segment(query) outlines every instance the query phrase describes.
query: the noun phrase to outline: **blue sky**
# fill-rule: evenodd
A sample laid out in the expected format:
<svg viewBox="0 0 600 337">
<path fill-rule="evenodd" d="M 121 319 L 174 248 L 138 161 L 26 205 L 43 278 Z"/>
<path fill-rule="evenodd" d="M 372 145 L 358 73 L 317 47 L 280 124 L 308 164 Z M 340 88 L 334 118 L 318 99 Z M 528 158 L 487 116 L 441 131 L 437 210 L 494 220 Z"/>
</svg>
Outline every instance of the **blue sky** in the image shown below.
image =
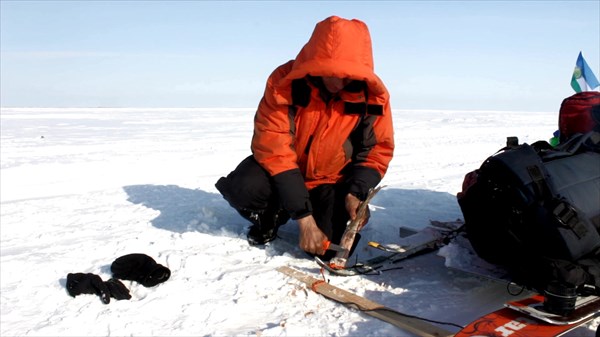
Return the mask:
<svg viewBox="0 0 600 337">
<path fill-rule="evenodd" d="M 266 78 L 275 67 L 295 57 L 310 36 L 316 23 L 331 15 L 359 19 L 367 23 L 372 35 L 376 71 L 386 84 L 391 94 L 393 109 L 461 109 L 557 111 L 561 101 L 574 93 L 569 84 L 577 56 L 580 50 L 597 77 L 600 70 L 600 1 L 227 1 L 1 1 L 0 95 L 2 107 L 256 107 L 263 92 Z"/>
</svg>

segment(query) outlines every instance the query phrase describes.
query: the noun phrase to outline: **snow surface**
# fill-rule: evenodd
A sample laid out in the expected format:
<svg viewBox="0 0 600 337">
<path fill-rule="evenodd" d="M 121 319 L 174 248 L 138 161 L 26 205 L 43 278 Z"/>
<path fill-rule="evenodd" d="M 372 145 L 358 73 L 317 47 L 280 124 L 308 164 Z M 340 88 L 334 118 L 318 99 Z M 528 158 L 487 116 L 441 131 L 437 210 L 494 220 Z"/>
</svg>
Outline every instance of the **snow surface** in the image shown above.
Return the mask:
<svg viewBox="0 0 600 337">
<path fill-rule="evenodd" d="M 1 308 L 0 335 L 5 336 L 398 336 L 411 336 L 398 328 L 325 299 L 298 282 L 274 270 L 284 264 L 318 276 L 318 266 L 297 247 L 297 228 L 292 220 L 280 230 L 280 238 L 262 248 L 248 246 L 245 236 L 248 225 L 218 194 L 213 184 L 249 154 L 254 109 L 1 109 Z M 363 230 L 363 239 L 352 259 L 362 260 L 381 254 L 365 245 L 370 240 L 392 243 L 398 238 L 399 226 L 422 228 L 431 220 L 453 220 L 463 217 L 454 197 L 461 187 L 463 176 L 504 145 L 507 136 L 518 136 L 523 143 L 550 138 L 557 125 L 557 113 L 478 111 L 394 111 L 397 151 L 383 183 L 388 186 L 373 199 L 371 223 Z M 513 299 L 503 284 L 444 268 L 444 258 L 431 254 L 406 261 L 379 276 L 340 277 L 328 276 L 330 283 L 406 313 L 463 325 L 483 314 L 500 307 L 505 300 Z M 112 301 L 106 306 L 94 295 L 68 296 L 65 285 L 68 272 L 96 273 L 106 280 L 110 278 L 110 265 L 117 257 L 131 253 L 145 253 L 173 271 L 170 280 L 151 289 L 126 280 L 133 297 L 128 301 Z M 570 336 L 592 336 L 600 320 L 572 332 Z"/>
</svg>

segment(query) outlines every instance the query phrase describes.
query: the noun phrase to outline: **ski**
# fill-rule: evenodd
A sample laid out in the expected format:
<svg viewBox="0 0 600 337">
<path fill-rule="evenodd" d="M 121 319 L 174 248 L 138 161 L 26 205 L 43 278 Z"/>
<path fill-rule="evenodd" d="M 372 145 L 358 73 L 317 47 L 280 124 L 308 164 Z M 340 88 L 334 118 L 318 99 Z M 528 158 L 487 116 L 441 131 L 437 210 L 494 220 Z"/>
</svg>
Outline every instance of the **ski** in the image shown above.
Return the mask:
<svg viewBox="0 0 600 337">
<path fill-rule="evenodd" d="M 350 266 L 340 267 L 324 261 L 317 257 L 315 259 L 319 266 L 325 269 L 331 274 L 339 276 L 347 276 L 379 274 L 383 269 L 413 256 L 438 249 L 445 244 L 455 236 L 462 226 L 462 222 L 458 221 L 449 222 L 431 221 L 431 225 L 421 230 L 415 230 L 404 227 L 400 227 L 400 239 L 399 244 L 385 244 L 374 242 L 369 242 L 369 246 L 390 254 L 391 255 L 381 255 L 363 262 L 360 262 Z"/>
<path fill-rule="evenodd" d="M 446 246 L 439 250 L 438 255 L 445 258 L 445 266 L 450 269 L 475 276 L 480 277 L 504 284 L 512 284 L 512 279 L 508 270 L 500 266 L 489 263 L 478 256 L 467 237 L 461 233 L 453 238 Z M 456 256 L 460 256 L 457 260 Z"/>
<path fill-rule="evenodd" d="M 561 318 L 557 315 L 552 315 L 545 312 L 541 308 L 543 304 L 543 296 L 539 295 L 535 295 L 524 299 L 507 303 L 505 307 L 481 317 L 468 325 L 456 334 L 455 337 L 473 337 L 477 336 L 494 337 L 529 337 L 533 336 L 540 337 L 558 337 L 599 316 L 600 304 L 600 299 L 597 297 L 585 299 L 576 304 L 576 309 L 571 315 Z"/>
<path fill-rule="evenodd" d="M 430 221 L 431 225 L 419 231 L 403 227 L 400 228 L 400 236 L 401 238 L 398 244 L 384 244 L 372 241 L 368 243 L 370 247 L 391 253 L 395 253 L 412 255 L 411 252 L 419 252 L 428 248 L 434 250 L 439 248 L 449 242 L 456 234 L 460 226 L 451 227 L 449 223 L 462 224 L 458 222 L 448 222 Z M 445 224 L 442 226 L 439 224 Z"/>
<path fill-rule="evenodd" d="M 563 316 L 551 313 L 545 310 L 543 306 L 544 298 L 542 295 L 535 295 L 535 296 L 518 301 L 512 301 L 505 304 L 506 307 L 520 312 L 535 318 L 554 325 L 566 325 L 577 324 L 590 319 L 592 317 L 600 312 L 600 297 L 596 296 L 581 296 L 577 298 L 573 312 L 565 316 Z"/>
<path fill-rule="evenodd" d="M 404 330 L 421 337 L 450 337 L 454 334 L 423 319 L 405 314 L 399 312 L 330 284 L 321 279 L 315 278 L 305 273 L 286 266 L 283 266 L 276 269 L 280 272 L 304 283 L 314 291 L 329 299 L 345 305 L 349 307 L 357 309 L 366 314 L 384 321 Z M 442 322 L 434 322 L 432 323 L 445 324 Z"/>
</svg>

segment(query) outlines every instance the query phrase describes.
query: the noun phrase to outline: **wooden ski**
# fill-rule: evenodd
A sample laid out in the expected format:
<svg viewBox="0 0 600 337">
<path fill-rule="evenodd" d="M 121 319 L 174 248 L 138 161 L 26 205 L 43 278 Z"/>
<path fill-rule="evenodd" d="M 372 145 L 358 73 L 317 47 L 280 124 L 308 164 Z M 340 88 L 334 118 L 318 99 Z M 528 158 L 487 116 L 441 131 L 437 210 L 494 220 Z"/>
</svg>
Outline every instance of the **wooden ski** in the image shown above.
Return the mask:
<svg viewBox="0 0 600 337">
<path fill-rule="evenodd" d="M 283 266 L 276 269 L 280 272 L 296 279 L 306 284 L 314 291 L 330 299 L 349 307 L 357 309 L 370 316 L 377 318 L 418 336 L 425 337 L 449 337 L 454 335 L 453 333 L 420 319 L 408 316 L 377 303 L 327 283 L 324 280 L 315 278 L 309 275 L 286 266 Z"/>
</svg>

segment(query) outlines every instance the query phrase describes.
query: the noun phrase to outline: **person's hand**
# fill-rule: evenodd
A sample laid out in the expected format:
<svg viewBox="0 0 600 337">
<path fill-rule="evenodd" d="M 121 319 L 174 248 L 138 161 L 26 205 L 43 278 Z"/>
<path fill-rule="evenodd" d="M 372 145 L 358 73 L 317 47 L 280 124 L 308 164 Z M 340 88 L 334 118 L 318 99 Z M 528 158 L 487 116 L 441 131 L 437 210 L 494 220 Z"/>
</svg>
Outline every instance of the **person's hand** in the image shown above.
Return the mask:
<svg viewBox="0 0 600 337">
<path fill-rule="evenodd" d="M 297 219 L 299 226 L 300 231 L 299 244 L 300 248 L 309 253 L 317 255 L 321 255 L 325 254 L 324 243 L 329 240 L 326 235 L 319 229 L 313 216 L 310 215 L 303 218 Z"/>
<path fill-rule="evenodd" d="M 351 220 L 355 220 L 357 216 L 358 209 L 362 202 L 357 197 L 352 194 L 348 193 L 345 198 L 345 206 Z M 367 223 L 370 217 L 370 213 L 367 208 L 364 219 L 360 222 L 358 226 L 358 230 L 361 230 Z"/>
</svg>

